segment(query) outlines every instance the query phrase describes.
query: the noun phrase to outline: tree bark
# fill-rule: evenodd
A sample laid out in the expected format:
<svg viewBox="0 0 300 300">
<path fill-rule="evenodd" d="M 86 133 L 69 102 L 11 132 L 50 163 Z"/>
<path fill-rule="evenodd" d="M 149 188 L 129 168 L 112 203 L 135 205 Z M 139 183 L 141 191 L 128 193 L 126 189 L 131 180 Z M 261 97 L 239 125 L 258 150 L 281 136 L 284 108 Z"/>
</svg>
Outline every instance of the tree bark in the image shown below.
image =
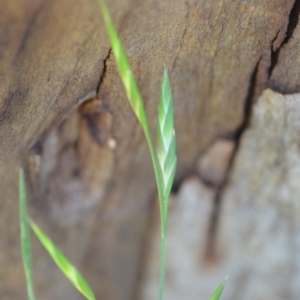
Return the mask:
<svg viewBox="0 0 300 300">
<path fill-rule="evenodd" d="M 222 299 L 298 299 L 300 285 L 298 182 L 299 147 L 300 83 L 299 61 L 300 27 L 298 23 L 300 4 L 298 0 L 199 1 L 115 0 L 107 3 L 139 84 L 154 135 L 159 85 L 164 64 L 168 66 L 174 100 L 178 163 L 173 195 L 170 202 L 169 243 L 165 299 L 206 299 L 226 274 L 230 276 Z M 158 225 L 155 183 L 147 146 L 141 129 L 129 105 L 119 79 L 97 1 L 2 0 L 0 4 L 0 192 L 0 299 L 26 299 L 25 284 L 20 253 L 18 219 L 18 168 L 24 166 L 26 173 L 30 214 L 82 272 L 94 289 L 97 299 L 117 300 L 148 299 L 156 297 L 158 277 Z M 35 290 L 39 299 L 82 299 L 61 274 L 36 240 L 32 237 Z"/>
</svg>

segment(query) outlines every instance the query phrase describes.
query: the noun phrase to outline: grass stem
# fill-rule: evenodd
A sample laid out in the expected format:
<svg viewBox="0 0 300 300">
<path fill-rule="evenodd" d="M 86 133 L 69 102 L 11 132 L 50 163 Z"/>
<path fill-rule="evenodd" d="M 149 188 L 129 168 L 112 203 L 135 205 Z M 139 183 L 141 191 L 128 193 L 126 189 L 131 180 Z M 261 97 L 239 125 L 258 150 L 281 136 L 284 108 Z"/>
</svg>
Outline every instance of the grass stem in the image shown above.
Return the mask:
<svg viewBox="0 0 300 300">
<path fill-rule="evenodd" d="M 33 284 L 32 277 L 31 256 L 30 245 L 30 235 L 28 223 L 27 205 L 26 194 L 26 189 L 25 184 L 24 173 L 22 168 L 19 173 L 19 206 L 20 210 L 19 214 L 20 220 L 20 236 L 21 248 L 23 264 L 25 275 L 27 289 L 28 299 L 31 300 L 35 300 Z"/>
</svg>

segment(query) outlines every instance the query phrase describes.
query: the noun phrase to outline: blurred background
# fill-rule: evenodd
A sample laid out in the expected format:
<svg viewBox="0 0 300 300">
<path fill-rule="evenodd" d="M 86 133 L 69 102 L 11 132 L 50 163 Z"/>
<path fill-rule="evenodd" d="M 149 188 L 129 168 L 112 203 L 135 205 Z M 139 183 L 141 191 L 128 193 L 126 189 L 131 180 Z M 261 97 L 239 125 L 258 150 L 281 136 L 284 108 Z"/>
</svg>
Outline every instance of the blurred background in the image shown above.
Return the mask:
<svg viewBox="0 0 300 300">
<path fill-rule="evenodd" d="M 165 63 L 168 68 L 174 101 L 178 165 L 169 208 L 165 300 L 194 299 L 206 300 L 225 277 L 229 276 L 222 299 L 297 300 L 300 292 L 300 207 L 299 203 L 300 153 L 300 57 L 299 53 L 300 33 L 299 17 L 300 0 L 225 0 L 207 1 L 111 0 L 107 3 L 142 93 L 151 127 L 154 136 L 160 80 Z M 20 250 L 18 221 L 18 171 L 21 165 L 25 168 L 30 215 L 48 234 L 83 274 L 95 292 L 97 299 L 114 300 L 148 300 L 157 298 L 159 269 L 159 220 L 155 181 L 147 146 L 141 129 L 129 105 L 119 79 L 97 1 L 91 0 L 1 0 L 0 5 L 0 242 L 0 299 L 27 299 Z M 38 299 L 83 299 L 58 270 L 36 239 L 32 235 L 32 256 L 35 291 Z"/>
</svg>

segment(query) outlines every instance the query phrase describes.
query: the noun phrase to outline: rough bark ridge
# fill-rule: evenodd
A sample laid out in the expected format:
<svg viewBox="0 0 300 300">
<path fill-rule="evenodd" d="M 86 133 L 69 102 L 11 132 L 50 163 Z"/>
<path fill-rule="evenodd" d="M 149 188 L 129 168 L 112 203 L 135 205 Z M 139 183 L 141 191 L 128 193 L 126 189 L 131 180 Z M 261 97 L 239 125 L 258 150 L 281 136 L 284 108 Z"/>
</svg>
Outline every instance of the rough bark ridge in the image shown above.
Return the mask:
<svg viewBox="0 0 300 300">
<path fill-rule="evenodd" d="M 258 100 L 264 89 L 268 87 L 283 94 L 300 92 L 299 61 L 300 27 L 298 23 L 300 1 L 265 0 L 170 1 L 145 0 L 127 1 L 116 0 L 109 3 L 112 14 L 145 100 L 147 112 L 154 128 L 160 76 L 165 62 L 169 67 L 174 99 L 179 163 L 175 182 L 179 190 L 170 213 L 170 254 L 166 296 L 176 300 L 175 292 L 183 298 L 196 299 L 207 296 L 225 274 L 232 274 L 234 283 L 229 283 L 224 299 L 297 299 L 297 283 L 285 282 L 286 289 L 278 284 L 277 294 L 271 294 L 279 267 L 296 280 L 299 272 L 296 257 L 298 224 L 286 221 L 291 211 L 298 220 L 297 202 L 283 197 L 297 193 L 293 178 L 297 178 L 298 151 L 296 146 L 299 129 L 297 125 L 298 96 L 283 96 L 269 90 Z M 0 179 L 1 200 L 0 205 L 0 299 L 24 299 L 24 281 L 19 250 L 17 190 L 17 173 L 20 163 L 26 167 L 30 200 L 30 213 L 77 265 L 91 283 L 99 299 L 152 299 L 156 286 L 156 225 L 152 202 L 155 188 L 152 168 L 143 135 L 126 100 L 118 77 L 96 1 L 3 0 L 0 4 Z M 35 283 L 38 299 L 81 299 L 46 256 L 37 242 L 33 240 Z M 266 221 L 260 212 L 284 214 L 279 224 Z M 272 249 L 283 247 L 289 241 L 293 250 L 270 254 Z M 282 145 L 281 152 L 270 161 L 267 155 Z M 270 184 L 271 172 L 283 175 Z M 283 266 L 277 263 L 282 252 L 285 258 Z M 295 161 L 290 161 L 288 147 L 293 148 L 292 155 Z M 260 269 L 262 262 L 268 261 L 266 271 Z M 270 243 L 266 241 L 271 232 L 276 232 Z M 195 178 L 182 182 L 191 173 Z M 239 256 L 239 264 L 231 258 Z M 258 184 L 266 189 L 255 190 Z M 202 220 L 194 213 L 198 209 Z M 263 178 L 255 177 L 259 171 Z M 191 234 L 185 235 L 188 227 Z M 277 125 L 279 129 L 271 135 Z M 188 280 L 181 279 L 183 273 Z"/>
</svg>

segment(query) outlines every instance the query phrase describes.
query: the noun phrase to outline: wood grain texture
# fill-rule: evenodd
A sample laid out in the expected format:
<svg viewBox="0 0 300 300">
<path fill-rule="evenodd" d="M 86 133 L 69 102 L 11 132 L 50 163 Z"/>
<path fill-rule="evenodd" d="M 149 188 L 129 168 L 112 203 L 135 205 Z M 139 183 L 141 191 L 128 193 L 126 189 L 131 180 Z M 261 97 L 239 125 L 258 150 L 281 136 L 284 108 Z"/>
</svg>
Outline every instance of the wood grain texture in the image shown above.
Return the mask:
<svg viewBox="0 0 300 300">
<path fill-rule="evenodd" d="M 139 274 L 143 271 L 142 256 L 149 225 L 151 199 L 155 192 L 154 177 L 144 137 L 128 104 L 117 73 L 96 1 L 3 0 L 0 4 L 0 179 L 1 201 L 0 218 L 1 226 L 0 257 L 2 262 L 7 262 L 0 271 L 0 299 L 24 299 L 24 284 L 19 253 L 17 221 L 17 170 L 21 160 L 26 165 L 32 215 L 79 267 L 90 281 L 99 299 L 131 299 L 135 297 Z M 177 133 L 178 161 L 177 184 L 195 169 L 195 162 L 217 137 L 239 138 L 251 111 L 251 104 L 268 84 L 269 69 L 273 68 L 272 76 L 284 71 L 284 48 L 291 48 L 290 43 L 299 44 L 296 25 L 293 37 L 282 47 L 292 16 L 297 17 L 297 2 L 276 0 L 194 1 L 166 1 L 148 0 L 127 1 L 115 0 L 108 3 L 142 93 L 153 131 L 154 129 L 160 78 L 165 62 L 169 68 L 175 104 L 175 124 Z M 43 299 L 81 299 L 64 281 L 38 244 L 34 241 L 35 280 L 38 296 Z M 281 49 L 277 65 L 272 64 L 272 50 Z M 272 87 L 289 86 L 279 75 Z"/>
</svg>

